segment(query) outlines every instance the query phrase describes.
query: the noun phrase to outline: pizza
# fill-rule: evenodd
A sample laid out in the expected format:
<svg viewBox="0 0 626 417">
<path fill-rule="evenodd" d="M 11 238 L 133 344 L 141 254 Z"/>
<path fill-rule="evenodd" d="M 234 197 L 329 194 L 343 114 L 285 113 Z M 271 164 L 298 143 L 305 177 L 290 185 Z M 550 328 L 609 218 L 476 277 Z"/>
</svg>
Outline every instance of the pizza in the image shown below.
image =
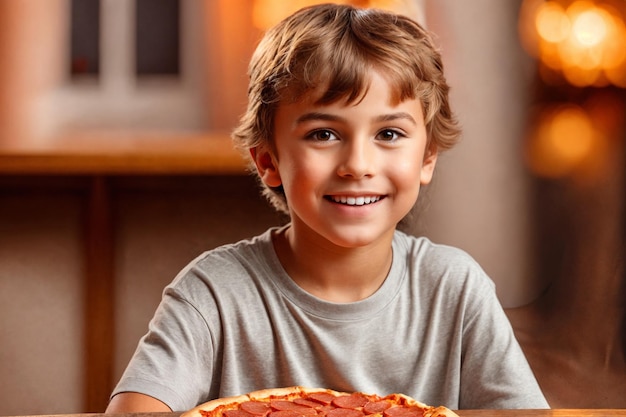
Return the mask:
<svg viewBox="0 0 626 417">
<path fill-rule="evenodd" d="M 377 395 L 358 392 L 340 392 L 329 389 L 296 386 L 255 391 L 244 395 L 222 398 L 209 401 L 183 413 L 180 417 L 459 417 L 454 412 L 443 406 L 436 407 L 427 405 L 403 394 L 392 394 L 382 397 Z"/>
</svg>

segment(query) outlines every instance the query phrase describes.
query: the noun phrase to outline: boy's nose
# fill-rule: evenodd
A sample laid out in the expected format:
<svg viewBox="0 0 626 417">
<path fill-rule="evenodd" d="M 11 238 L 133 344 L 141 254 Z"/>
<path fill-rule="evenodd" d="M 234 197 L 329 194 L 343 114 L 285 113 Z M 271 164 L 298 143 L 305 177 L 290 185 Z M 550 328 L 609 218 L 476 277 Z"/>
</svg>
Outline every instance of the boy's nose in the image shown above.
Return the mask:
<svg viewBox="0 0 626 417">
<path fill-rule="evenodd" d="M 374 159 L 375 159 L 374 150 L 371 143 L 367 140 L 361 141 L 353 141 L 345 146 L 340 164 L 338 168 L 338 175 L 345 177 L 354 178 L 358 179 L 373 175 Z"/>
</svg>

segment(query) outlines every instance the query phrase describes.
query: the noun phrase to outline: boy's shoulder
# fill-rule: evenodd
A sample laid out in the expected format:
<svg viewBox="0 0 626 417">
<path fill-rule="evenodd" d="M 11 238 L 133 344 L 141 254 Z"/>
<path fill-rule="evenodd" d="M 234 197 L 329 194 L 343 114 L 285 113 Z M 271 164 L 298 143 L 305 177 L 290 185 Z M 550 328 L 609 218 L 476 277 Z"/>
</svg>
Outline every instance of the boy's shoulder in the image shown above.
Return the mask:
<svg viewBox="0 0 626 417">
<path fill-rule="evenodd" d="M 394 250 L 405 259 L 411 270 L 419 274 L 422 280 L 433 279 L 437 281 L 443 280 L 462 286 L 471 282 L 480 286 L 485 285 L 492 286 L 492 281 L 473 257 L 463 249 L 445 244 L 436 243 L 423 236 L 414 236 L 398 231 L 394 234 Z"/>
<path fill-rule="evenodd" d="M 427 260 L 430 262 L 434 260 L 448 261 L 455 260 L 472 264 L 476 264 L 476 261 L 467 252 L 460 248 L 444 244 L 434 242 L 427 237 L 410 235 L 401 231 L 397 230 L 394 235 L 394 248 L 407 253 L 421 261 Z"/>
<path fill-rule="evenodd" d="M 272 235 L 279 227 L 272 227 L 259 234 L 251 237 L 243 238 L 240 240 L 230 243 L 226 243 L 206 251 L 199 256 L 196 261 L 200 262 L 205 259 L 209 258 L 218 258 L 221 256 L 238 256 L 236 255 L 246 256 L 251 253 L 258 252 L 262 253 L 272 246 Z"/>
<path fill-rule="evenodd" d="M 241 269 L 248 270 L 250 265 L 254 265 L 254 268 L 271 268 L 274 262 L 273 259 L 272 232 L 278 228 L 271 228 L 256 236 L 242 239 L 236 242 L 224 244 L 205 251 L 195 258 L 190 261 L 179 273 L 174 281 L 174 283 L 192 275 L 197 277 L 199 275 L 203 276 L 210 275 L 214 278 L 222 276 L 227 277 L 231 280 L 242 274 Z"/>
</svg>

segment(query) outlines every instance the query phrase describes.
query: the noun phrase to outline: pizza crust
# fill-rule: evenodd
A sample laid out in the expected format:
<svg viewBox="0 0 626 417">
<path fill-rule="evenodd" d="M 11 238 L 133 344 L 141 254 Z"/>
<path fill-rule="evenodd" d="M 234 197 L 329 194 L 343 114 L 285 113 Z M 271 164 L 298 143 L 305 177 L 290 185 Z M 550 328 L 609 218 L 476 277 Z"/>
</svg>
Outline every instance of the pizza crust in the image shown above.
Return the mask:
<svg viewBox="0 0 626 417">
<path fill-rule="evenodd" d="M 447 408 L 442 406 L 437 406 L 439 407 L 429 407 L 429 410 L 425 411 L 424 413 L 424 417 L 459 417 L 458 414 Z"/>
<path fill-rule="evenodd" d="M 331 389 L 319 388 L 312 388 L 299 386 L 298 388 L 302 393 L 306 394 L 310 394 L 320 392 L 326 392 L 332 394 L 336 396 L 343 395 L 347 395 L 351 394 L 347 392 L 336 391 Z"/>
<path fill-rule="evenodd" d="M 254 391 L 248 394 L 249 398 L 253 400 L 266 400 L 270 398 L 283 398 L 288 400 L 294 398 L 299 397 L 310 392 L 317 392 L 321 390 L 311 389 L 299 386 L 293 386 L 291 387 L 287 387 L 266 389 Z"/>
<path fill-rule="evenodd" d="M 238 396 L 225 397 L 212 400 L 201 404 L 183 413 L 180 417 L 202 417 L 200 410 L 208 412 L 212 412 L 219 407 L 223 407 L 228 410 L 227 405 L 236 405 L 251 399 L 246 395 L 240 395 Z"/>
<path fill-rule="evenodd" d="M 417 406 L 424 409 L 427 408 L 431 408 L 430 406 L 426 404 L 416 400 L 413 398 L 407 395 L 399 393 L 395 394 L 391 394 L 390 396 L 401 398 L 407 403 L 405 404 Z"/>
</svg>

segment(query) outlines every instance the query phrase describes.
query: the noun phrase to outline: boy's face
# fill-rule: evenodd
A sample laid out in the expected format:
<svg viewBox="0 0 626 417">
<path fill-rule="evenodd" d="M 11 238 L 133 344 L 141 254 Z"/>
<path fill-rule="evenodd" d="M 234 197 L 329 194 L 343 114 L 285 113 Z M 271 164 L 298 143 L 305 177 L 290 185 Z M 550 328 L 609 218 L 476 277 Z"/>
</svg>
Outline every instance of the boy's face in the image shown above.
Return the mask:
<svg viewBox="0 0 626 417">
<path fill-rule="evenodd" d="M 256 149 L 254 156 L 263 182 L 272 187 L 282 185 L 286 195 L 295 237 L 307 235 L 309 239 L 323 240 L 342 247 L 361 247 L 377 242 L 382 238 L 391 239 L 397 224 L 414 206 L 421 186 L 430 182 L 436 162 L 436 153 L 426 152 L 427 138 L 421 104 L 419 100 L 407 100 L 396 105 L 391 104 L 390 86 L 384 78 L 373 71 L 369 90 L 362 100 L 348 105 L 343 101 L 327 105 L 315 105 L 315 97 L 306 97 L 299 102 L 280 104 L 276 114 L 274 127 L 276 155 L 263 148 Z"/>
</svg>

